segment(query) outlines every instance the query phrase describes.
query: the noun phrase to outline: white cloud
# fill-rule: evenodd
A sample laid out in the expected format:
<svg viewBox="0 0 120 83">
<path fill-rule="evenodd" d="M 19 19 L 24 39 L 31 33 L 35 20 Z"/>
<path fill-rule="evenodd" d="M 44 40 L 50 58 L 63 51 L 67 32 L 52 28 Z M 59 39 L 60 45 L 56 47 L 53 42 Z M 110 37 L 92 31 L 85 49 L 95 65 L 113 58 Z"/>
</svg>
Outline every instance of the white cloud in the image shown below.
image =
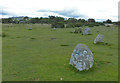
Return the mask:
<svg viewBox="0 0 120 83">
<path fill-rule="evenodd" d="M 45 17 L 49 15 L 55 15 L 62 16 L 58 13 L 49 12 L 45 13 L 47 12 L 36 12 L 39 10 L 45 10 L 58 11 L 74 9 L 76 13 L 76 15 L 80 15 L 89 16 L 85 18 L 88 19 L 88 18 L 103 19 L 112 19 L 113 21 L 117 21 L 118 19 L 118 1 L 120 0 L 58 0 L 60 1 L 56 0 L 2 0 L 0 4 L 0 8 L 2 8 L 2 10 L 8 12 L 14 16 L 22 16 L 26 15 L 24 16 L 37 17 L 43 17 L 41 16 Z M 8 14 L 9 15 L 3 15 L 6 17 L 13 16 Z M 64 16 L 64 17 L 68 17 L 66 16 Z"/>
</svg>

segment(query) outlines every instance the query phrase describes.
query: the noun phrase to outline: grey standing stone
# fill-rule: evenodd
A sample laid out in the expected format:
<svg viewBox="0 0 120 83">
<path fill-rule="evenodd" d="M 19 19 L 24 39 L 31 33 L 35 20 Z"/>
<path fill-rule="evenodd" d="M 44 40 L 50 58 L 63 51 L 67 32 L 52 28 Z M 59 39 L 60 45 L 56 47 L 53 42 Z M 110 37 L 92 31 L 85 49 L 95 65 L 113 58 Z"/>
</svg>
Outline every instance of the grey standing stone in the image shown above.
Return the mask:
<svg viewBox="0 0 120 83">
<path fill-rule="evenodd" d="M 30 28 L 29 26 L 29 30 L 32 30 L 31 26 Z"/>
<path fill-rule="evenodd" d="M 72 33 L 75 33 L 75 30 L 73 30 Z"/>
<path fill-rule="evenodd" d="M 93 56 L 93 55 L 89 48 L 85 45 L 83 44 L 79 44 L 74 48 L 69 64 L 71 64 L 72 65 L 80 71 L 87 70 L 93 66 L 93 61 L 94 63 Z"/>
<path fill-rule="evenodd" d="M 86 35 L 92 34 L 91 33 L 91 29 L 89 28 L 85 28 L 83 34 Z"/>
<path fill-rule="evenodd" d="M 53 28 L 53 30 L 56 30 L 56 28 Z"/>
<path fill-rule="evenodd" d="M 94 41 L 94 45 L 95 44 L 103 42 L 103 37 L 105 36 L 98 34 Z"/>
</svg>

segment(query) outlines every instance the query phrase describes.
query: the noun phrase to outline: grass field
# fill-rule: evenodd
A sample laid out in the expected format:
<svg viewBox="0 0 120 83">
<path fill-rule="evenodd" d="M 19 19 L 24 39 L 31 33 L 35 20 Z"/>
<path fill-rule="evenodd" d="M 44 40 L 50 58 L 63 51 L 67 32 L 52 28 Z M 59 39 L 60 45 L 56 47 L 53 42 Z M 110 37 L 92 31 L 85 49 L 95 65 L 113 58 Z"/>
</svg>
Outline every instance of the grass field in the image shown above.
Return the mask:
<svg viewBox="0 0 120 83">
<path fill-rule="evenodd" d="M 2 69 L 3 67 L 2 74 L 2 80 L 5 81 L 117 81 L 118 79 L 118 28 L 117 26 L 105 27 L 106 26 L 93 27 L 91 28 L 92 34 L 93 35 L 84 35 L 71 33 L 69 33 L 75 29 L 73 28 L 65 28 L 63 29 L 59 28 L 54 31 L 51 29 L 49 25 L 35 24 L 27 25 L 29 24 L 19 24 L 13 25 L 3 24 L 2 26 L 2 30 L 5 35 L 6 33 L 6 37 L 3 37 L 2 41 L 3 48 L 2 46 L 3 54 L 3 58 Z M 69 64 L 70 59 L 74 48 L 78 43 L 82 43 L 87 45 L 89 49 L 93 52 L 94 56 L 94 61 L 95 59 L 94 65 L 90 70 L 81 72 L 77 70 Z M 94 45 L 93 42 L 98 33 L 98 32 L 104 35 L 104 39 L 103 39 L 105 43 L 108 43 L 108 45 Z M 32 30 L 28 30 L 28 26 L 32 28 Z"/>
</svg>

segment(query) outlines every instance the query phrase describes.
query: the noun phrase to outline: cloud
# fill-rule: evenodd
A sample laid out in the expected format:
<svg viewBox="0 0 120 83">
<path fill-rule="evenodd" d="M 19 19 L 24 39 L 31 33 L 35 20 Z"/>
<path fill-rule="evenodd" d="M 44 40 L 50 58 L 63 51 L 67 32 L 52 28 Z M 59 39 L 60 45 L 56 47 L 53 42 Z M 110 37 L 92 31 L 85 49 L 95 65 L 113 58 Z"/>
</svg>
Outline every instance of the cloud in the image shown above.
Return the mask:
<svg viewBox="0 0 120 83">
<path fill-rule="evenodd" d="M 87 18 L 87 16 L 83 14 L 80 14 L 77 9 L 67 9 L 52 11 L 54 10 L 48 10 L 40 9 L 42 10 L 38 10 L 37 12 L 48 13 L 55 13 L 64 17 L 68 17 L 72 18 L 70 17 L 79 18 Z"/>
<path fill-rule="evenodd" d="M 39 9 L 41 10 L 37 10 L 37 12 L 53 12 L 55 11 L 43 9 Z"/>
<path fill-rule="evenodd" d="M 0 12 L 0 15 L 10 15 L 8 13 L 4 12 Z"/>
<path fill-rule="evenodd" d="M 3 10 L 0 9 L 0 18 L 7 18 L 9 17 L 18 16 L 14 13 Z"/>
<path fill-rule="evenodd" d="M 1 11 L 0 14 L 1 15 L 16 15 L 9 12 L 5 11 Z"/>
<path fill-rule="evenodd" d="M 97 22 L 102 22 L 108 20 L 106 19 L 96 19 Z"/>
<path fill-rule="evenodd" d="M 55 13 L 59 13 L 57 14 L 62 15 L 68 17 L 80 18 L 84 18 L 88 17 L 84 15 L 79 13 L 75 10 L 63 10 L 61 11 L 55 11 Z"/>
</svg>

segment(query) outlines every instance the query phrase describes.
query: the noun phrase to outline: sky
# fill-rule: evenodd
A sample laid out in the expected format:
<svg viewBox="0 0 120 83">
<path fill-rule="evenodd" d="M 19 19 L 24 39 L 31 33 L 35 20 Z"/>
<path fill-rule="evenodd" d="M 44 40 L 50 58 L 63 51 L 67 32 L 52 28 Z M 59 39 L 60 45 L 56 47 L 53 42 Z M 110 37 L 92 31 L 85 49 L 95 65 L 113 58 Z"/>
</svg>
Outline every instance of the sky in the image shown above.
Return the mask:
<svg viewBox="0 0 120 83">
<path fill-rule="evenodd" d="M 47 17 L 51 15 L 58 16 L 66 18 L 74 18 L 72 17 L 79 19 L 79 18 L 84 19 L 94 18 L 97 21 L 104 21 L 108 19 L 111 19 L 113 21 L 118 21 L 118 4 L 119 0 L 1 0 L 0 7 L 0 18 L 3 18 L 21 16 L 38 17 Z"/>
</svg>

